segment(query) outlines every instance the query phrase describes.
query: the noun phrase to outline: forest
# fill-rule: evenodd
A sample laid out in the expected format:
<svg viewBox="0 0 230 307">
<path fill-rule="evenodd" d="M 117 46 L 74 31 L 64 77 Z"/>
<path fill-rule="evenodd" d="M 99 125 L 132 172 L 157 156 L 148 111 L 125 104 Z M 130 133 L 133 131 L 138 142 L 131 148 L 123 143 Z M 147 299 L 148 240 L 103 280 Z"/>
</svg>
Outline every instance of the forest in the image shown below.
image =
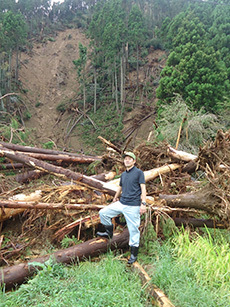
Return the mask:
<svg viewBox="0 0 230 307">
<path fill-rule="evenodd" d="M 230 0 L 65 0 L 61 3 L 48 0 L 1 0 L 0 5 L 0 222 L 1 306 L 27 306 L 44 304 L 51 306 L 228 306 L 230 299 L 229 229 L 230 225 L 230 25 Z M 122 158 L 126 150 L 133 151 L 137 157 L 137 166 L 144 171 L 147 188 L 147 213 L 142 218 L 140 259 L 130 270 L 125 263 L 128 252 L 126 227 L 121 217 L 113 221 L 118 235 L 110 242 L 100 242 L 94 235 L 101 228 L 98 211 L 109 203 L 116 190 L 121 173 L 124 169 Z M 96 273 L 102 281 L 105 275 L 108 283 L 98 283 Z M 72 280 L 80 286 L 75 288 L 66 280 Z M 78 279 L 78 274 L 87 277 Z M 52 288 L 57 283 L 56 293 Z M 109 300 L 104 293 L 109 293 Z"/>
</svg>

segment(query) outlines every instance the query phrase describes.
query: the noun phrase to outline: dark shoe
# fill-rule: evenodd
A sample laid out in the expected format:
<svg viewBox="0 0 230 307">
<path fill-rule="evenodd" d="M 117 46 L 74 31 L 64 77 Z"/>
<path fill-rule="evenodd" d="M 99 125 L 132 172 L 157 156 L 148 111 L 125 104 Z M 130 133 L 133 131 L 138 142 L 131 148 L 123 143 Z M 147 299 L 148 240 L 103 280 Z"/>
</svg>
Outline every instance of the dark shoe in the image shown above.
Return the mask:
<svg viewBox="0 0 230 307">
<path fill-rule="evenodd" d="M 102 237 L 109 238 L 107 239 L 112 239 L 113 235 L 113 225 L 109 225 L 108 227 L 108 225 L 104 225 L 105 229 L 105 232 L 97 232 L 96 235 Z"/>
<path fill-rule="evenodd" d="M 128 261 L 128 264 L 133 264 L 137 259 L 138 251 L 139 247 L 131 246 L 131 255 Z"/>
</svg>

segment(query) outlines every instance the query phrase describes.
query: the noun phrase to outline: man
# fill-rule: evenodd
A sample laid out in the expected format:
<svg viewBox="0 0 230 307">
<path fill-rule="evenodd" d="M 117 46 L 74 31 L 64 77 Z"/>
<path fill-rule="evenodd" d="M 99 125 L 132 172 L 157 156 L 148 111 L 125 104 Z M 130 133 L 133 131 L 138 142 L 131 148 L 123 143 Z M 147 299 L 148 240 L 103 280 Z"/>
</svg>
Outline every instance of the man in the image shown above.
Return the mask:
<svg viewBox="0 0 230 307">
<path fill-rule="evenodd" d="M 120 184 L 111 204 L 104 208 L 99 211 L 100 219 L 105 228 L 105 232 L 97 232 L 98 237 L 99 236 L 108 238 L 112 238 L 113 234 L 113 225 L 110 219 L 120 214 L 123 214 L 126 220 L 127 225 L 129 232 L 129 244 L 131 248 L 131 255 L 128 261 L 129 265 L 133 263 L 137 260 L 140 236 L 139 225 L 140 227 L 140 215 L 146 212 L 146 191 L 145 180 L 143 171 L 142 171 L 135 166 L 136 156 L 131 152 L 125 152 L 124 163 L 126 171 L 122 173 L 120 180 Z M 120 194 L 121 196 L 119 200 Z"/>
</svg>

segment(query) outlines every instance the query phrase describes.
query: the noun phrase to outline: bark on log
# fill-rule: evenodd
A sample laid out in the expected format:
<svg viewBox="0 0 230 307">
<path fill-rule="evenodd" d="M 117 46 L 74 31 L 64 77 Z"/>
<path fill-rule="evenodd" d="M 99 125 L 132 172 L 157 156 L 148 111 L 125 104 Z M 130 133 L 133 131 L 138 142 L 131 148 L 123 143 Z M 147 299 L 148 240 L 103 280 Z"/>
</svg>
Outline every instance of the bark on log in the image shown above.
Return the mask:
<svg viewBox="0 0 230 307">
<path fill-rule="evenodd" d="M 52 203 L 43 203 L 29 202 L 17 201 L 19 202 L 7 200 L 9 201 L 1 201 L 0 199 L 0 207 L 3 208 L 13 208 L 18 209 L 20 208 L 34 210 L 34 209 L 53 210 L 99 210 L 105 207 L 104 205 L 97 205 L 91 204 L 93 205 L 85 204 L 72 204 Z"/>
<path fill-rule="evenodd" d="M 0 165 L 0 170 L 13 169 L 20 169 L 24 167 L 28 168 L 27 167 L 29 166 L 22 164 L 24 163 L 4 163 Z"/>
<path fill-rule="evenodd" d="M 104 192 L 109 194 L 110 195 L 115 195 L 117 187 L 114 185 L 110 185 L 110 187 L 106 187 L 104 182 L 83 175 L 61 167 L 52 165 L 46 162 L 42 161 L 36 159 L 5 148 L 0 144 L 0 155 L 3 155 L 7 157 L 12 160 L 20 162 L 25 163 L 25 164 L 38 169 L 44 171 L 48 172 L 65 179 L 72 179 L 76 181 L 80 182 L 96 189 Z"/>
<path fill-rule="evenodd" d="M 106 252 L 109 248 L 112 250 L 119 249 L 123 249 L 127 248 L 129 235 L 127 228 L 121 233 L 115 233 L 112 240 L 110 241 L 100 238 L 95 238 L 85 242 L 69 248 L 62 250 L 60 250 L 50 255 L 45 256 L 30 260 L 31 261 L 12 266 L 10 267 L 2 268 L 0 272 L 0 285 L 2 286 L 5 284 L 6 289 L 9 289 L 24 282 L 26 278 L 31 276 L 36 273 L 37 269 L 32 263 L 43 263 L 47 261 L 51 256 L 59 263 L 71 263 L 74 261 L 78 261 L 90 257 L 94 257 Z"/>
<path fill-rule="evenodd" d="M 24 173 L 18 174 L 15 176 L 15 180 L 19 183 L 29 183 L 29 181 L 40 178 L 42 176 L 47 173 L 47 172 L 39 170 L 30 170 L 32 171 L 28 171 Z"/>
<path fill-rule="evenodd" d="M 165 200 L 167 206 L 171 207 L 188 208 L 192 208 L 205 211 L 209 213 L 209 214 L 216 215 L 222 219 L 229 219 L 230 215 L 228 211 L 229 210 L 226 206 L 222 207 L 221 200 L 221 199 L 216 196 L 213 192 L 214 191 L 210 191 L 207 189 L 203 189 L 205 190 L 200 190 L 196 192 L 192 193 L 173 195 L 168 195 L 160 194 L 158 199 Z"/>
<path fill-rule="evenodd" d="M 83 156 L 73 156 L 66 154 L 58 154 L 54 155 L 50 154 L 34 153 L 24 152 L 23 154 L 36 159 L 43 160 L 54 161 L 58 161 L 68 163 L 88 164 L 90 164 L 96 161 L 100 161 L 101 159 L 101 157 L 97 157 Z"/>
<path fill-rule="evenodd" d="M 162 166 L 158 168 L 153 169 L 146 171 L 144 171 L 145 181 L 147 182 L 156 178 L 160 175 L 158 174 L 163 174 L 168 173 L 181 167 L 181 165 L 179 164 L 171 164 L 163 166 Z M 111 186 L 119 186 L 120 179 L 115 179 L 105 184 L 104 186 L 109 188 L 111 184 Z"/>
<path fill-rule="evenodd" d="M 186 218 L 172 218 L 174 221 L 176 226 L 184 226 L 191 225 L 194 227 L 205 227 L 205 226 L 209 228 L 216 228 L 223 229 L 227 228 L 227 224 L 226 226 L 224 223 L 210 219 L 204 219 Z"/>
<path fill-rule="evenodd" d="M 99 161 L 102 158 L 99 156 L 88 156 L 81 154 L 67 152 L 63 151 L 59 151 L 47 149 L 31 147 L 29 146 L 25 146 L 14 144 L 4 142 L 0 142 L 0 144 L 3 147 L 16 151 L 31 153 L 35 153 L 51 155 L 64 155 L 78 157 L 97 158 L 98 158 Z"/>
</svg>

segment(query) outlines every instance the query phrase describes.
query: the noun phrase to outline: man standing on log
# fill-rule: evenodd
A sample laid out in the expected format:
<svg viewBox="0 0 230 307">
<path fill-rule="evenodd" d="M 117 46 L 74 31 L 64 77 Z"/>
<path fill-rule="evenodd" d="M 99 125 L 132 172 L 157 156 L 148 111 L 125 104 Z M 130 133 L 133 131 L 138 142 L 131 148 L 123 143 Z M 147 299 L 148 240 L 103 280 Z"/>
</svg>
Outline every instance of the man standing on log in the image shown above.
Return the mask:
<svg viewBox="0 0 230 307">
<path fill-rule="evenodd" d="M 110 219 L 120 214 L 123 214 L 126 220 L 127 225 L 129 232 L 129 244 L 131 248 L 131 255 L 128 261 L 129 265 L 133 263 L 137 260 L 138 251 L 139 247 L 140 233 L 139 229 L 140 223 L 140 215 L 146 212 L 146 191 L 145 180 L 143 171 L 142 171 L 135 166 L 136 156 L 131 152 L 125 152 L 124 163 L 126 171 L 122 173 L 120 180 L 120 184 L 118 189 L 111 204 L 104 208 L 99 211 L 100 219 L 105 228 L 105 232 L 97 232 L 97 236 L 104 237 L 110 239 L 113 237 L 113 225 Z M 119 200 L 120 194 L 121 196 Z"/>
</svg>

